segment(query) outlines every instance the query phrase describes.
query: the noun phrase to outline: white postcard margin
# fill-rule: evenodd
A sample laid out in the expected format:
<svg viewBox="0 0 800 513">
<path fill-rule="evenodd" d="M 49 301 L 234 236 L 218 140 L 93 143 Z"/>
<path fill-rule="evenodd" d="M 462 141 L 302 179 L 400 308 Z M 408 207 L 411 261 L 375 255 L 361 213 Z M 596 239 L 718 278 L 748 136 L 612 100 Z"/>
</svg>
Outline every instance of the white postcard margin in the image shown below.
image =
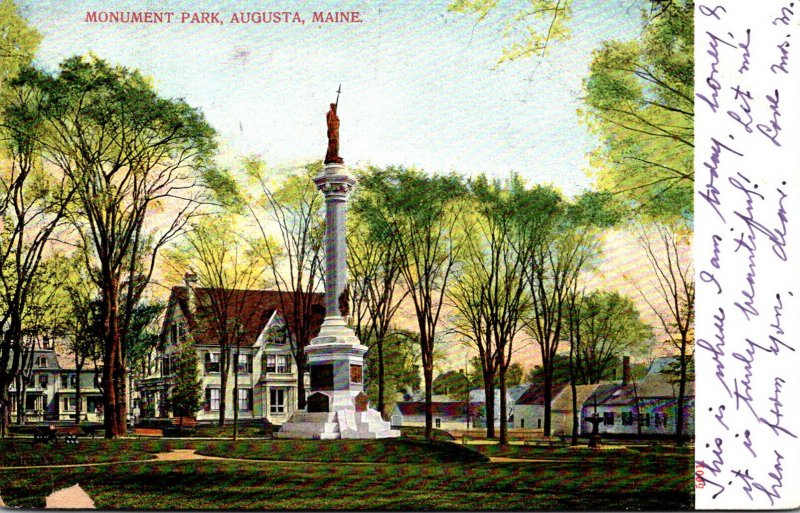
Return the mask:
<svg viewBox="0 0 800 513">
<path fill-rule="evenodd" d="M 695 500 L 697 509 L 780 509 L 800 507 L 800 401 L 796 398 L 800 388 L 800 188 L 800 6 L 793 1 L 701 0 L 695 4 L 695 183 L 696 363 Z"/>
</svg>

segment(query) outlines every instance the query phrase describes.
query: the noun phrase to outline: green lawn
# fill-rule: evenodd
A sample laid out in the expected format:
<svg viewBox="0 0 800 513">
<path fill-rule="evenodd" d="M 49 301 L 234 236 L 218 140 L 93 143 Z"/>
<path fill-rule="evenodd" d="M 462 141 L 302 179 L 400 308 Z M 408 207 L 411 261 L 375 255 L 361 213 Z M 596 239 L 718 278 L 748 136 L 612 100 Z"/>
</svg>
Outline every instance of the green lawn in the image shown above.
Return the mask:
<svg viewBox="0 0 800 513">
<path fill-rule="evenodd" d="M 374 458 L 376 464 L 319 463 L 194 461 L 170 462 L 143 461 L 100 467 L 31 469 L 0 472 L 0 494 L 8 506 L 43 507 L 43 497 L 57 489 L 79 483 L 102 509 L 351 509 L 418 510 L 537 509 L 690 509 L 693 505 L 691 458 L 687 455 L 651 456 L 639 453 L 621 454 L 617 451 L 596 452 L 577 461 L 536 463 L 490 463 L 475 461 L 484 457 L 463 446 L 441 442 L 418 446 L 416 441 L 313 441 L 267 440 L 260 448 L 250 441 L 205 441 L 129 440 L 125 441 L 101 441 L 92 451 L 104 449 L 122 454 L 143 454 L 171 448 L 193 447 L 203 452 L 224 451 L 231 457 L 249 451 L 249 456 L 295 452 L 294 460 L 308 460 L 310 454 L 352 461 Z M 427 463 L 394 463 L 388 461 L 402 454 Z M 539 453 L 559 451 L 542 448 Z M 81 446 L 88 449 L 90 440 Z"/>
<path fill-rule="evenodd" d="M 396 438 L 380 440 L 333 440 L 322 442 L 314 440 L 289 440 L 285 439 L 267 440 L 250 440 L 235 442 L 197 443 L 197 452 L 205 455 L 253 459 L 326 462 L 361 463 L 365 462 L 386 463 L 427 463 L 434 464 L 458 462 L 463 463 L 488 461 L 487 457 L 466 447 L 448 442 Z"/>
<path fill-rule="evenodd" d="M 600 450 L 591 449 L 583 445 L 573 447 L 565 446 L 552 448 L 521 445 L 515 445 L 501 446 L 497 444 L 474 444 L 469 447 L 489 457 L 502 457 L 527 459 L 556 458 L 561 460 L 568 459 L 578 461 L 591 461 L 609 458 L 620 460 L 653 459 L 668 459 L 680 458 L 690 460 L 693 456 L 693 449 L 685 447 L 663 446 L 645 446 L 628 448 L 624 447 L 613 447 Z"/>
</svg>

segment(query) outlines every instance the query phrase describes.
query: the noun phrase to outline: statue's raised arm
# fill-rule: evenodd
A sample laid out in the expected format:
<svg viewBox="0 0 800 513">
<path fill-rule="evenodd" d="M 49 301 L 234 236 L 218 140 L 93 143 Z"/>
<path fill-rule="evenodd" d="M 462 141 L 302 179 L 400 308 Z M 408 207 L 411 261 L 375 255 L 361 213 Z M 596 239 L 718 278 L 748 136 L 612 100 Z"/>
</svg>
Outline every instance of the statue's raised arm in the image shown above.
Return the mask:
<svg viewBox="0 0 800 513">
<path fill-rule="evenodd" d="M 328 146 L 324 162 L 325 164 L 332 163 L 343 164 L 343 160 L 339 155 L 339 119 L 336 112 L 338 106 L 334 103 L 330 103 L 330 109 L 327 114 L 327 128 Z"/>
</svg>

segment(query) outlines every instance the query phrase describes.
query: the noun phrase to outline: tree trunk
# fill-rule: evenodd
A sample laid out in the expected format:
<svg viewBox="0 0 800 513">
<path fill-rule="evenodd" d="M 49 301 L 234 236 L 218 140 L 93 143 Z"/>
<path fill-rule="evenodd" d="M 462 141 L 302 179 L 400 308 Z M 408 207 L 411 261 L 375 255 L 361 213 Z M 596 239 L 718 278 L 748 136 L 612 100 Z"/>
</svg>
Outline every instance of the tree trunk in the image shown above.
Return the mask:
<svg viewBox="0 0 800 513">
<path fill-rule="evenodd" d="M 543 362 L 544 378 L 543 400 L 544 402 L 544 436 L 551 436 L 551 414 L 552 392 L 552 360 L 548 360 Z"/>
<path fill-rule="evenodd" d="M 16 378 L 18 380 L 17 389 L 17 424 L 22 425 L 24 424 L 26 409 L 26 403 L 25 399 L 27 391 L 27 380 L 21 375 Z"/>
<path fill-rule="evenodd" d="M 220 350 L 220 399 L 219 408 L 218 427 L 225 427 L 225 421 L 227 402 L 226 398 L 227 396 L 227 389 L 229 365 L 229 355 L 227 350 Z"/>
<path fill-rule="evenodd" d="M 507 406 L 505 368 L 504 370 L 501 365 L 500 374 L 500 436 L 499 441 L 500 445 L 508 445 Z"/>
<path fill-rule="evenodd" d="M 495 438 L 496 436 L 494 423 L 495 413 L 494 390 L 494 386 L 493 373 L 484 372 L 483 374 L 485 398 L 485 410 L 486 434 L 487 438 Z"/>
<path fill-rule="evenodd" d="M 238 399 L 239 390 L 238 381 L 238 364 L 240 348 L 237 346 L 237 351 L 235 355 L 233 364 L 234 380 L 233 399 L 232 397 L 233 405 L 233 440 L 237 440 L 238 420 L 238 412 L 239 408 Z"/>
<path fill-rule="evenodd" d="M 684 430 L 684 414 L 683 416 L 685 397 L 685 391 L 687 368 L 686 350 L 687 344 L 686 336 L 682 334 L 680 358 L 680 372 L 679 391 L 677 403 L 676 432 L 677 444 L 681 447 L 684 443 L 684 438 L 683 434 Z"/>
<path fill-rule="evenodd" d="M 574 349 L 572 340 L 570 345 L 569 368 L 569 375 L 572 398 L 572 426 L 571 445 L 575 446 L 578 445 L 579 431 L 579 415 L 577 409 L 577 389 L 575 377 L 574 360 Z"/>
<path fill-rule="evenodd" d="M 377 337 L 376 342 L 378 350 L 378 401 L 377 408 L 383 418 L 386 418 L 384 393 L 385 379 L 385 367 L 384 362 L 383 341 L 381 337 Z"/>
<path fill-rule="evenodd" d="M 117 436 L 124 436 L 127 432 L 127 374 L 125 366 L 123 346 L 122 345 L 122 338 L 121 333 L 118 335 L 119 345 L 115 360 L 115 365 L 116 409 L 115 413 L 117 426 Z"/>
<path fill-rule="evenodd" d="M 76 383 L 75 387 L 76 403 L 76 407 L 74 419 L 76 425 L 80 423 L 80 417 L 82 409 L 81 406 L 81 385 L 80 381 L 82 369 L 82 365 L 79 365 L 76 361 Z"/>
<path fill-rule="evenodd" d="M 432 363 L 423 364 L 423 372 L 425 384 L 425 438 L 429 440 L 433 439 L 433 413 L 432 396 L 433 368 Z M 432 353 L 428 359 L 429 363 L 432 359 Z"/>
</svg>

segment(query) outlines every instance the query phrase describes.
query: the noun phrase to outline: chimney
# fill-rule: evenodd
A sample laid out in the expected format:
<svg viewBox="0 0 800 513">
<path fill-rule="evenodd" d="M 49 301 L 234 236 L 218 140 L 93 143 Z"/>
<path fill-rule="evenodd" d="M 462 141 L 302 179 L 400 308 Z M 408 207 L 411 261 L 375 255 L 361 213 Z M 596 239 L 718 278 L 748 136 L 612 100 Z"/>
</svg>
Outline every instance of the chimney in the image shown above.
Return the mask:
<svg viewBox="0 0 800 513">
<path fill-rule="evenodd" d="M 631 380 L 631 375 L 630 356 L 623 356 L 622 362 L 623 368 L 623 380 L 621 384 L 626 385 L 630 384 Z"/>
<path fill-rule="evenodd" d="M 196 296 L 195 287 L 197 287 L 198 279 L 196 275 L 191 268 L 184 274 L 184 281 L 185 285 L 188 289 L 188 297 L 189 309 L 192 314 L 196 311 Z"/>
</svg>

